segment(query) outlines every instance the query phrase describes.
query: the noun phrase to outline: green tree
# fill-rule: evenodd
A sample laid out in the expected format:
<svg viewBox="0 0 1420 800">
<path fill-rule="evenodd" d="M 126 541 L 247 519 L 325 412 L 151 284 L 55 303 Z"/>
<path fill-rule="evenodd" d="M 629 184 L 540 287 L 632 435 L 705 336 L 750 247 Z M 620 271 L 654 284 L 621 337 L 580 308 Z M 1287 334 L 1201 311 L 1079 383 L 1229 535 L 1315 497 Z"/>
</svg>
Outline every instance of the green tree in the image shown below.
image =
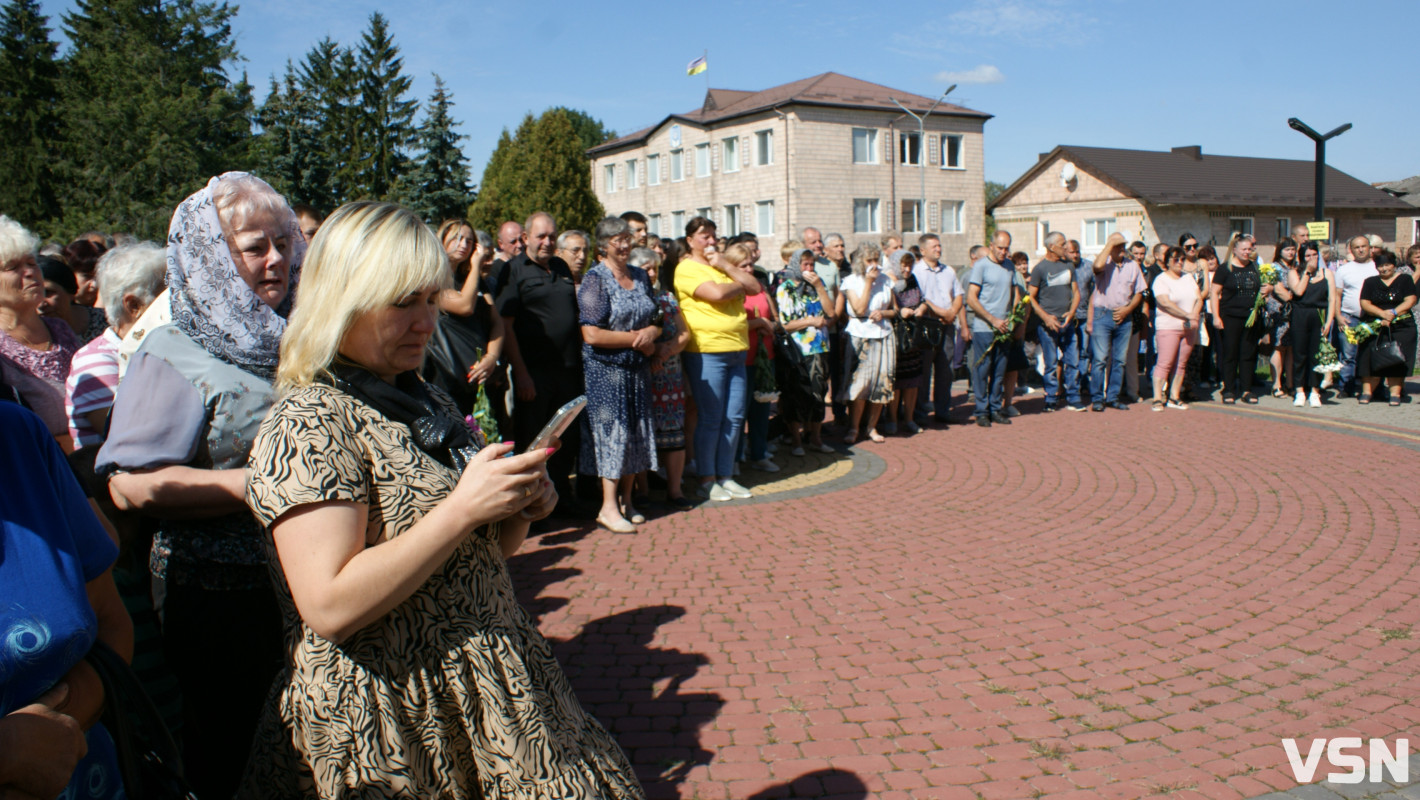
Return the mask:
<svg viewBox="0 0 1420 800">
<path fill-rule="evenodd" d="M 391 198 L 395 184 L 408 165 L 407 149 L 415 139 L 414 118 L 418 108 L 417 101 L 405 98 L 413 81 L 402 73 L 403 63 L 383 15 L 376 11 L 371 17 L 357 52 L 358 91 L 360 103 L 358 118 L 360 150 L 355 150 L 360 164 L 357 174 L 358 190 L 362 196 L 382 200 Z"/>
<path fill-rule="evenodd" d="M 998 182 L 986 181 L 984 185 L 984 201 L 983 208 L 987 207 L 1005 191 L 1007 186 Z M 985 214 L 985 238 L 988 242 L 994 237 L 996 229 L 995 220 L 992 214 L 988 210 Z"/>
<path fill-rule="evenodd" d="M 64 188 L 64 225 L 72 230 L 94 227 L 131 232 L 143 237 L 163 239 L 175 204 L 217 173 L 246 167 L 252 110 L 250 85 L 229 81 L 225 69 L 237 56 L 229 23 L 236 10 L 226 3 L 191 0 L 78 0 L 74 11 L 64 15 L 64 29 L 72 47 L 60 76 L 60 109 L 65 128 L 56 174 Z"/>
<path fill-rule="evenodd" d="M 535 211 L 551 212 L 562 229 L 578 228 L 589 231 L 605 214 L 592 188 L 590 170 L 582 142 L 566 110 L 554 107 L 535 119 L 529 114 L 511 137 L 504 131 L 485 171 L 477 199 L 470 210 L 470 218 L 478 227 L 492 231 L 505 220 L 521 220 Z"/>
<path fill-rule="evenodd" d="M 444 219 L 463 216 L 474 197 L 469 186 L 469 166 L 459 143 L 467 137 L 453 131 L 458 123 L 451 116 L 452 98 L 440 76 L 434 74 L 435 90 L 429 100 L 425 117 L 417 132 L 418 152 L 413 169 L 401 177 L 398 190 L 400 201 L 435 226 Z"/>
<path fill-rule="evenodd" d="M 574 130 L 581 142 L 584 150 L 600 145 L 616 137 L 616 132 L 606 128 L 602 122 L 594 118 L 586 112 L 561 106 L 549 110 L 562 111 L 567 115 Z"/>
<path fill-rule="evenodd" d="M 59 117 L 57 113 L 59 65 L 56 60 L 57 45 L 51 40 L 47 17 L 41 15 L 37 0 L 10 0 L 0 12 L 0 123 L 6 133 L 0 137 L 0 186 L 5 187 L 4 212 L 29 226 L 45 230 L 60 214 L 50 167 L 53 148 L 58 144 L 60 133 Z"/>
<path fill-rule="evenodd" d="M 330 185 L 333 170 L 330 155 L 321 145 L 318 113 L 313 101 L 314 93 L 306 89 L 290 61 L 280 82 L 273 76 L 267 98 L 256 116 L 261 129 L 252 146 L 256 172 L 292 202 L 304 202 L 328 212 L 338 204 Z"/>
</svg>

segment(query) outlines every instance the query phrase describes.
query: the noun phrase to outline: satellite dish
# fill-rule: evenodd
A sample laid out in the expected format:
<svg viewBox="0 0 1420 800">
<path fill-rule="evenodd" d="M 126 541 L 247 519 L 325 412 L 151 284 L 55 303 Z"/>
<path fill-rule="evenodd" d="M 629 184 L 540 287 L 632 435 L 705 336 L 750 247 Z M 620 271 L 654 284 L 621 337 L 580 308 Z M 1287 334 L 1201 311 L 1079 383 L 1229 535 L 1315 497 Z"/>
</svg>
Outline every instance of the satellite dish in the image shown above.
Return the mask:
<svg viewBox="0 0 1420 800">
<path fill-rule="evenodd" d="M 1076 180 L 1077 176 L 1077 171 L 1075 165 L 1069 162 L 1065 162 L 1060 173 L 1061 186 L 1067 186 Z"/>
</svg>

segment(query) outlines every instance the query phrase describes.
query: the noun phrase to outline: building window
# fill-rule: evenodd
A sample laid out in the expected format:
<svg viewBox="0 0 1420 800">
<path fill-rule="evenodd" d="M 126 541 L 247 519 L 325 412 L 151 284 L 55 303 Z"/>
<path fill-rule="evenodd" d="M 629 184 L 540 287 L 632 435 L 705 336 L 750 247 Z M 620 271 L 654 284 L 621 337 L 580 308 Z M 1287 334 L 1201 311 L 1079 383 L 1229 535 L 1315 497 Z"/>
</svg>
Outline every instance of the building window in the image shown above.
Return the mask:
<svg viewBox="0 0 1420 800">
<path fill-rule="evenodd" d="M 1052 232 L 1048 221 L 1044 220 L 1039 220 L 1036 225 L 1036 253 L 1045 253 L 1044 242 L 1047 236 Z"/>
<path fill-rule="evenodd" d="M 1279 242 L 1283 238 L 1290 237 L 1291 233 L 1291 219 L 1287 217 L 1279 217 L 1277 220 L 1277 234 L 1276 238 Z"/>
<path fill-rule="evenodd" d="M 740 162 L 738 148 L 739 141 L 738 137 L 731 137 L 722 140 L 722 172 L 737 172 L 740 167 Z"/>
<path fill-rule="evenodd" d="M 941 157 L 941 169 L 965 169 L 962 149 L 963 138 L 960 134 L 943 134 L 940 141 Z"/>
<path fill-rule="evenodd" d="M 899 137 L 900 163 L 904 165 L 921 165 L 921 138 L 919 134 L 914 132 L 902 132 Z"/>
<path fill-rule="evenodd" d="M 661 232 L 661 215 L 657 213 L 648 214 L 647 230 L 648 234 L 660 236 Z"/>
<path fill-rule="evenodd" d="M 659 154 L 647 155 L 647 186 L 653 186 L 660 185 L 660 177 L 661 167 Z"/>
<path fill-rule="evenodd" d="M 626 187 L 628 190 L 640 188 L 639 187 L 638 161 L 634 159 L 626 161 Z"/>
<path fill-rule="evenodd" d="M 728 237 L 737 235 L 742 232 L 740 213 L 740 205 L 724 205 L 724 230 L 723 235 Z"/>
<path fill-rule="evenodd" d="M 756 232 L 758 236 L 763 237 L 773 236 L 775 223 L 774 208 L 774 200 L 756 202 Z"/>
<path fill-rule="evenodd" d="M 877 129 L 852 128 L 853 164 L 874 164 L 878 163 Z"/>
<path fill-rule="evenodd" d="M 604 190 L 607 194 L 616 192 L 616 168 L 614 164 L 609 164 L 604 166 Z"/>
<path fill-rule="evenodd" d="M 922 204 L 921 199 L 915 200 L 902 200 L 900 204 L 900 226 L 903 233 L 919 233 L 925 230 L 921 227 L 922 217 Z"/>
<path fill-rule="evenodd" d="M 696 177 L 706 177 L 710 175 L 711 171 L 711 152 L 709 143 L 704 143 L 696 146 L 695 152 L 696 168 Z"/>
<path fill-rule="evenodd" d="M 683 148 L 670 151 L 671 182 L 678 182 L 684 180 L 684 167 L 685 161 Z"/>
<path fill-rule="evenodd" d="M 1249 217 L 1233 217 L 1229 219 L 1230 227 L 1230 232 L 1229 239 L 1234 234 L 1250 236 L 1254 235 L 1253 230 L 1253 218 Z"/>
<path fill-rule="evenodd" d="M 879 199 L 854 199 L 853 204 L 853 215 L 854 233 L 877 233 L 881 231 Z"/>
<path fill-rule="evenodd" d="M 964 201 L 943 200 L 941 206 L 941 225 L 940 229 L 943 234 L 959 234 L 964 233 Z"/>
<path fill-rule="evenodd" d="M 765 166 L 773 164 L 773 130 L 764 130 L 756 132 L 756 166 Z"/>
<path fill-rule="evenodd" d="M 704 207 L 696 209 L 696 215 L 713 221 L 712 210 L 710 207 Z"/>
<path fill-rule="evenodd" d="M 671 230 L 666 234 L 673 237 L 678 237 L 684 235 L 686 219 L 684 211 L 673 211 L 672 215 Z"/>
<path fill-rule="evenodd" d="M 1116 228 L 1116 219 L 1093 219 L 1085 220 L 1083 224 L 1082 247 L 1096 251 L 1103 249 L 1104 245 L 1110 234 L 1114 233 Z"/>
</svg>

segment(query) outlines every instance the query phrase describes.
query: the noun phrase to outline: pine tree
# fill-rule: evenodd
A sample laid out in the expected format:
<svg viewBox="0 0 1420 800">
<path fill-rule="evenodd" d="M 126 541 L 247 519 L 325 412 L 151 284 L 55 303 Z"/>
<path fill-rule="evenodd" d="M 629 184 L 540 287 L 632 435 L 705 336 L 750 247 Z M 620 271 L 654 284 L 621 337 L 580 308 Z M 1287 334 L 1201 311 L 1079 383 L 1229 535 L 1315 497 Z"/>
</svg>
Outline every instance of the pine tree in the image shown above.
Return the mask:
<svg viewBox="0 0 1420 800">
<path fill-rule="evenodd" d="M 359 188 L 364 196 L 375 199 L 390 199 L 397 180 L 408 166 L 407 149 L 415 138 L 414 118 L 418 107 L 418 102 L 405 98 L 413 80 L 402 74 L 403 63 L 383 15 L 375 11 L 357 49 L 360 107 L 359 122 L 363 147 L 359 151 L 360 167 L 358 173 Z"/>
<path fill-rule="evenodd" d="M 398 191 L 400 201 L 435 226 L 444 219 L 463 216 L 473 198 L 468 186 L 469 166 L 458 143 L 467 137 L 452 130 L 458 123 L 451 116 L 452 99 L 441 77 L 434 74 L 435 90 L 428 103 L 426 115 L 417 132 L 419 150 L 414 168 L 401 177 Z"/>
<path fill-rule="evenodd" d="M 41 15 L 37 0 L 10 0 L 0 14 L 0 124 L 5 132 L 0 138 L 0 186 L 4 186 L 3 212 L 29 226 L 44 230 L 60 215 L 50 167 L 54 147 L 58 144 L 60 129 L 57 111 L 59 67 L 55 58 L 58 46 L 51 40 L 47 17 Z"/>
<path fill-rule="evenodd" d="M 548 211 L 556 218 L 560 229 L 590 230 L 605 213 L 592 188 L 590 170 L 581 141 L 565 109 L 552 109 L 535 119 L 529 114 L 512 137 L 504 131 L 485 171 L 477 200 L 470 211 L 471 219 L 478 227 L 492 231 L 505 220 L 522 220 L 535 211 Z"/>
<path fill-rule="evenodd" d="M 217 173 L 245 167 L 252 109 L 250 86 L 228 80 L 225 69 L 237 56 L 229 23 L 236 10 L 223 2 L 210 3 L 193 0 L 78 0 L 74 11 L 64 16 L 64 28 L 72 47 L 60 79 L 60 108 L 65 130 L 57 174 L 64 187 L 64 224 L 72 230 L 95 227 L 163 239 L 175 204 Z"/>
<path fill-rule="evenodd" d="M 294 66 L 288 61 L 285 74 L 280 82 L 273 76 L 267 98 L 256 117 L 262 131 L 253 142 L 253 156 L 256 172 L 293 203 L 302 202 L 327 211 L 332 210 L 338 203 L 330 188 L 331 165 L 329 155 L 320 145 L 319 121 L 309 92 L 302 87 Z"/>
<path fill-rule="evenodd" d="M 526 215 L 518 216 L 514 208 L 519 189 L 514 163 L 520 160 L 521 142 L 527 138 L 536 120 L 531 114 L 526 114 L 513 136 L 505 127 L 501 132 L 498 142 L 485 168 L 479 188 L 478 196 L 469 209 L 468 218 L 479 229 L 494 231 L 505 221 L 512 219 L 522 220 Z"/>
<path fill-rule="evenodd" d="M 298 198 L 328 212 L 351 197 L 356 183 L 356 165 L 352 156 L 357 150 L 355 117 L 354 56 L 326 36 L 307 53 L 297 71 L 297 97 L 292 103 L 305 153 L 301 158 L 301 187 Z"/>
</svg>

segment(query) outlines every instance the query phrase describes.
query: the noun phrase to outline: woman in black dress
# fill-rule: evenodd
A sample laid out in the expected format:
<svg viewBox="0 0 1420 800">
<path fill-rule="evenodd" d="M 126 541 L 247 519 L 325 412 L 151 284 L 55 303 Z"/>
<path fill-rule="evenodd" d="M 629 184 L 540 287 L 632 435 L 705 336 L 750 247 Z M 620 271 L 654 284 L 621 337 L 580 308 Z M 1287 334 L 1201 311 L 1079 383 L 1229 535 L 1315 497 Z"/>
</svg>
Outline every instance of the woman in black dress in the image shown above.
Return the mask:
<svg viewBox="0 0 1420 800">
<path fill-rule="evenodd" d="M 1380 252 L 1373 258 L 1378 274 L 1363 281 L 1360 296 L 1363 322 L 1376 322 L 1389 329 L 1403 356 L 1402 364 L 1379 368 L 1371 367 L 1371 355 L 1378 343 L 1388 338 L 1385 331 L 1360 343 L 1357 358 L 1357 373 L 1362 376 L 1364 388 L 1359 398 L 1361 404 L 1368 403 L 1378 387 L 1381 378 L 1385 378 L 1389 388 L 1390 406 L 1400 405 L 1404 379 L 1411 374 L 1416 355 L 1417 329 L 1413 315 L 1396 322 L 1398 317 L 1409 314 L 1417 300 L 1416 284 L 1411 277 L 1397 272 L 1396 258 L 1388 252 Z"/>
<path fill-rule="evenodd" d="M 493 309 L 492 289 L 483 274 L 493 255 L 493 241 L 487 233 L 475 230 L 466 220 L 452 219 L 440 224 L 437 234 L 448 257 L 455 287 L 441 292 L 438 302 L 444 315 L 430 344 L 431 353 L 423 370 L 424 378 L 449 392 L 462 414 L 473 415 L 479 386 L 487 381 L 486 394 L 492 406 L 498 430 L 508 430 L 501 415 L 502 403 L 494 404 L 496 395 L 501 401 L 501 388 L 496 382 L 503 341 L 503 320 Z"/>
<path fill-rule="evenodd" d="M 1292 356 L 1291 373 L 1295 389 L 1294 406 L 1301 407 L 1308 403 L 1316 409 L 1322 406 L 1319 390 L 1321 376 L 1316 373 L 1317 357 L 1321 342 L 1330 335 L 1337 312 L 1336 297 L 1332 289 L 1334 283 L 1332 271 L 1321 264 L 1319 245 L 1310 241 L 1299 247 L 1300 256 L 1283 277 L 1294 299 L 1291 314 Z"/>
</svg>

